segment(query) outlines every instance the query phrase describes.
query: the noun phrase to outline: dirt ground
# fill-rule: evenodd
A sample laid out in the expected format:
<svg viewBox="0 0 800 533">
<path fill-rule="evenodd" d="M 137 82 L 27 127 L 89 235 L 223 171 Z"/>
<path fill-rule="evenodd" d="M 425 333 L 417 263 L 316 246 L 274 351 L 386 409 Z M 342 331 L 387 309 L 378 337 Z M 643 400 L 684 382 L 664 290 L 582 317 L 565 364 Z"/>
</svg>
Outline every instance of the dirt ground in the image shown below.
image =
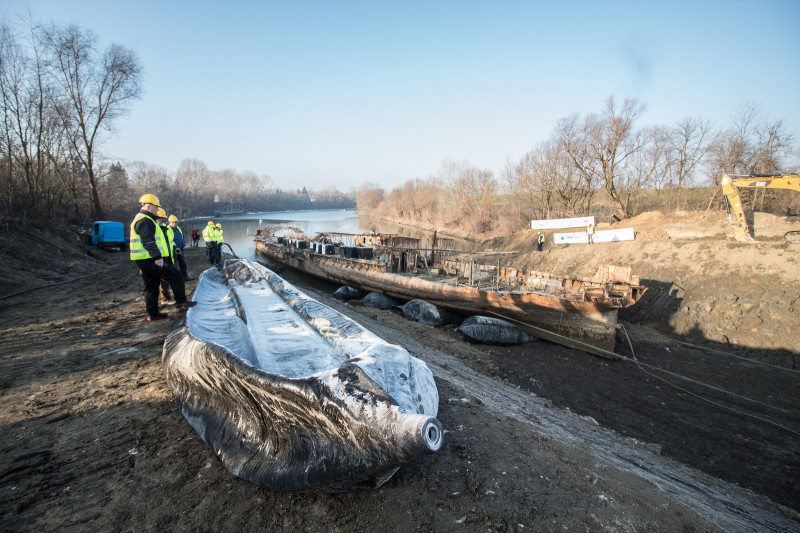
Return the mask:
<svg viewBox="0 0 800 533">
<path fill-rule="evenodd" d="M 405 466 L 381 489 L 340 494 L 316 492 L 280 493 L 256 487 L 231 475 L 183 418 L 164 379 L 160 350 L 172 320 L 146 323 L 138 270 L 123 253 L 94 250 L 66 231 L 56 233 L 4 220 L 0 234 L 0 262 L 5 274 L 0 284 L 0 531 L 356 531 L 800 531 L 800 404 L 797 393 L 800 364 L 800 244 L 784 243 L 783 232 L 800 228 L 800 223 L 779 217 L 755 216 L 757 245 L 733 242 L 724 215 L 713 213 L 646 214 L 622 223 L 636 228 L 636 242 L 547 247 L 543 253 L 532 252 L 534 232 L 521 232 L 483 245 L 525 251 L 513 260 L 518 265 L 556 273 L 592 274 L 601 263 L 630 264 L 649 289 L 642 301 L 622 313 L 617 348 L 622 360 L 603 359 L 543 341 L 508 348 L 469 344 L 451 327 L 435 328 L 407 321 L 398 313 L 342 304 L 317 289 L 301 288 L 427 362 L 436 377 L 440 398 L 439 417 L 446 431 L 442 450 Z M 188 250 L 190 270 L 197 275 L 208 266 L 201 250 Z"/>
</svg>

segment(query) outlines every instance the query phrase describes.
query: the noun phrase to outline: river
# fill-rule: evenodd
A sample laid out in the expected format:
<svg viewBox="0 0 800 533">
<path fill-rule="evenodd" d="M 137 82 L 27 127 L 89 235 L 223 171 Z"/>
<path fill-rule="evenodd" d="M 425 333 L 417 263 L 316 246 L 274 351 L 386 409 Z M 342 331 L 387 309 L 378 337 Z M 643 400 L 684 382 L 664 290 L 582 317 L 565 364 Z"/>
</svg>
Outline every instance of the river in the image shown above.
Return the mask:
<svg viewBox="0 0 800 533">
<path fill-rule="evenodd" d="M 239 258 L 262 259 L 256 252 L 253 238 L 256 228 L 277 224 L 290 223 L 303 231 L 307 235 L 312 236 L 319 232 L 361 233 L 370 230 L 370 217 L 359 216 L 354 210 L 304 210 L 300 211 L 264 212 L 212 218 L 197 218 L 179 222 L 188 241 L 191 242 L 190 234 L 193 229 L 203 230 L 209 220 L 221 224 L 225 241 Z M 204 246 L 201 237 L 200 246 Z M 224 251 L 228 252 L 227 246 Z"/>
<path fill-rule="evenodd" d="M 407 236 L 420 237 L 429 237 L 429 232 L 420 235 L 420 231 L 383 220 L 357 214 L 355 210 L 335 209 L 331 210 L 308 210 L 252 213 L 212 218 L 202 217 L 180 221 L 179 224 L 187 240 L 187 246 L 191 246 L 191 230 L 203 231 L 209 220 L 222 225 L 224 240 L 238 258 L 257 260 L 273 267 L 265 258 L 256 252 L 254 240 L 255 231 L 260 227 L 288 223 L 300 229 L 307 235 L 312 237 L 318 232 L 361 233 L 374 230 L 384 233 L 399 233 Z M 286 271 L 281 274 L 290 281 L 301 281 L 327 291 L 337 288 L 319 282 L 297 272 Z M 223 252 L 228 255 L 231 251 L 225 245 Z M 199 247 L 204 248 L 202 237 L 199 242 Z"/>
</svg>

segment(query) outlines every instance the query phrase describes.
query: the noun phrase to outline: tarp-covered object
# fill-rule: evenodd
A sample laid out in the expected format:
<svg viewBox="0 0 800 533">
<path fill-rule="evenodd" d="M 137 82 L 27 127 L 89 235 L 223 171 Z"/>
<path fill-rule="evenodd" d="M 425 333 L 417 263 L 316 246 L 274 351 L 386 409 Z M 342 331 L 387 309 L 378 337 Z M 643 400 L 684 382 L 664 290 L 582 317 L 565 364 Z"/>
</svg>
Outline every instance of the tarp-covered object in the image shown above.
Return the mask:
<svg viewBox="0 0 800 533">
<path fill-rule="evenodd" d="M 456 329 L 466 336 L 468 340 L 472 342 L 499 345 L 517 345 L 537 340 L 537 338 L 530 335 L 511 322 L 497 318 L 481 316 L 472 316 L 462 322 L 462 324 Z"/>
<path fill-rule="evenodd" d="M 441 326 L 453 322 L 455 318 L 454 314 L 445 309 L 420 299 L 414 299 L 399 307 L 407 319 L 433 326 Z"/>
<path fill-rule="evenodd" d="M 174 324 L 165 341 L 163 359 L 169 385 L 185 417 L 233 474 L 264 487 L 280 490 L 320 489 L 338 491 L 381 486 L 403 464 L 418 455 L 438 451 L 442 441 L 442 428 L 437 418 L 438 394 L 433 377 L 426 365 L 399 346 L 388 344 L 353 321 L 304 294 L 266 268 L 249 260 L 228 260 L 202 274 L 193 298 L 199 303 Z"/>
</svg>

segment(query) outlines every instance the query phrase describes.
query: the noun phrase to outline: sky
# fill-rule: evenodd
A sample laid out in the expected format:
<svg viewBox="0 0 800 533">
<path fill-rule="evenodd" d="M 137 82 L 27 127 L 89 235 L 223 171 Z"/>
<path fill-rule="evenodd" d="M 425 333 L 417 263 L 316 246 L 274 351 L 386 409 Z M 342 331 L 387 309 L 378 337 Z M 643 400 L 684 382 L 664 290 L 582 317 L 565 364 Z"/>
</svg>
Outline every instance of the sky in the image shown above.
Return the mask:
<svg viewBox="0 0 800 533">
<path fill-rule="evenodd" d="M 433 177 L 446 161 L 466 162 L 501 176 L 504 168 L 549 137 L 559 118 L 601 112 L 608 98 L 635 98 L 648 107 L 638 125 L 671 125 L 688 116 L 703 118 L 722 129 L 742 106 L 753 102 L 768 119 L 780 119 L 800 143 L 800 48 L 796 36 L 800 21 L 800 0 L 716 1 L 500 1 L 336 1 L 0 0 L 0 18 L 11 20 L 32 13 L 34 21 L 74 24 L 97 33 L 102 49 L 113 43 L 133 50 L 143 69 L 144 91 L 101 149 L 105 156 L 124 164 L 139 160 L 174 172 L 185 158 L 202 160 L 210 170 L 234 169 L 269 176 L 276 186 L 287 189 L 335 187 L 344 192 L 368 182 L 390 189 L 412 179 Z"/>
</svg>

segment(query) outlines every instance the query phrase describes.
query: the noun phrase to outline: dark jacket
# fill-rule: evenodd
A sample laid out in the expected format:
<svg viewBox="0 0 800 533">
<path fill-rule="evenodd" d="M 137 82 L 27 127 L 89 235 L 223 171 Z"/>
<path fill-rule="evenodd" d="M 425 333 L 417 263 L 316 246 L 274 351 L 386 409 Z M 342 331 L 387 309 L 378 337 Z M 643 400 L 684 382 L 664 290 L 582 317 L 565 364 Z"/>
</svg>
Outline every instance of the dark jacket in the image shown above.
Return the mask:
<svg viewBox="0 0 800 533">
<path fill-rule="evenodd" d="M 182 250 L 185 248 L 185 240 L 180 226 L 176 225 L 173 229 L 174 236 L 173 237 L 173 241 L 175 245 L 175 248 Z"/>
<path fill-rule="evenodd" d="M 141 239 L 142 245 L 148 252 L 153 260 L 161 258 L 161 253 L 155 240 L 155 223 L 152 219 L 155 215 L 143 209 L 140 212 L 148 216 L 142 218 L 134 224 L 135 231 Z"/>
</svg>

